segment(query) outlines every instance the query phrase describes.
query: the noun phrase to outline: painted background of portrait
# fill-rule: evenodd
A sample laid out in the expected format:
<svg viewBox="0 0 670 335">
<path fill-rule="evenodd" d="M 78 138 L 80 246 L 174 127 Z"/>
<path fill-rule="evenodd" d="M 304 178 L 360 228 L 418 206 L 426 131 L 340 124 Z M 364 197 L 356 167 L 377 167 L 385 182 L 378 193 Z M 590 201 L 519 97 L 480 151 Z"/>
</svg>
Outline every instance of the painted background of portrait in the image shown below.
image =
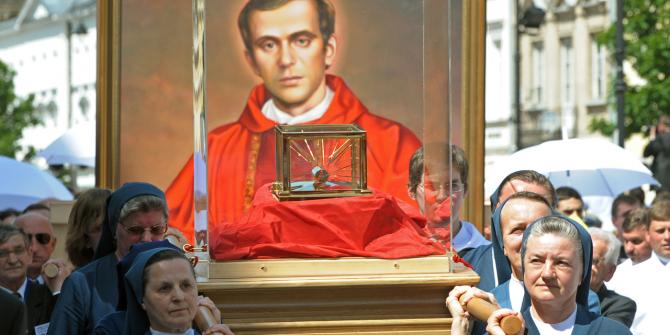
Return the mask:
<svg viewBox="0 0 670 335">
<path fill-rule="evenodd" d="M 122 2 L 121 60 L 121 115 L 120 176 L 121 182 L 141 180 L 153 183 L 162 188 L 166 188 L 186 162 L 193 150 L 191 45 L 192 31 L 191 1 L 157 0 L 136 0 Z M 336 34 L 338 49 L 334 66 L 327 72 L 341 76 L 372 113 L 400 122 L 412 130 L 419 138 L 423 137 L 423 93 L 426 85 L 430 85 L 432 73 L 426 71 L 427 80 L 423 80 L 423 2 L 412 0 L 341 0 L 333 2 L 336 9 Z M 237 16 L 244 2 L 240 0 L 208 1 L 206 18 L 208 130 L 236 120 L 242 111 L 251 88 L 262 81 L 253 74 L 244 59 L 242 41 L 237 28 Z"/>
</svg>

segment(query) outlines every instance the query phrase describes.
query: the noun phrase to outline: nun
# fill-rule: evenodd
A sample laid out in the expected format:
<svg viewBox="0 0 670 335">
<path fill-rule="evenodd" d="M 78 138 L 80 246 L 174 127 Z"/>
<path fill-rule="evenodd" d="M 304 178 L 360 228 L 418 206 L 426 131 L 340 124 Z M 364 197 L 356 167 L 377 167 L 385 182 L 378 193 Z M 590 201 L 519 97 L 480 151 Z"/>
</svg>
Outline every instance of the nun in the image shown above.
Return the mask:
<svg viewBox="0 0 670 335">
<path fill-rule="evenodd" d="M 217 321 L 221 319 L 220 312 L 211 300 L 198 296 L 195 274 L 189 261 L 182 252 L 169 248 L 156 248 L 139 253 L 125 276 L 125 289 L 127 309 L 125 320 L 124 334 L 131 335 L 157 335 L 172 334 L 189 335 L 200 334 L 193 326 L 193 322 L 200 306 L 205 306 Z M 203 331 L 202 335 L 233 335 L 232 331 L 225 325 L 218 323 Z"/>
<path fill-rule="evenodd" d="M 179 248 L 167 240 L 155 241 L 137 244 L 132 246 L 129 252 L 117 265 L 118 295 L 118 303 L 115 312 L 106 315 L 96 325 L 93 333 L 97 335 L 114 335 L 123 334 L 127 307 L 125 285 L 125 275 L 128 271 L 139 254 L 145 251 L 160 248 L 165 249 L 169 248 L 181 252 Z"/>
<path fill-rule="evenodd" d="M 111 194 L 107 201 L 105 220 L 102 227 L 101 237 L 94 256 L 94 261 L 72 273 L 63 284 L 60 296 L 51 317 L 48 334 L 91 334 L 97 322 L 105 315 L 115 311 L 118 301 L 117 263 L 126 255 L 133 244 L 152 241 L 162 240 L 167 229 L 167 206 L 164 193 L 152 184 L 135 182 L 125 184 Z"/>
<path fill-rule="evenodd" d="M 486 331 L 492 334 L 504 334 L 499 324 L 503 317 L 512 314 L 521 315 L 525 328 L 519 334 L 562 334 L 585 335 L 595 334 L 624 335 L 631 334 L 627 327 L 620 323 L 589 311 L 587 305 L 591 272 L 592 246 L 590 235 L 582 226 L 572 220 L 560 215 L 551 215 L 537 220 L 524 232 L 521 247 L 522 270 L 525 293 L 524 303 L 530 306 L 520 313 L 506 308 L 497 310 L 488 318 Z M 453 334 L 467 334 L 470 330 L 463 326 L 468 316 L 462 309 L 454 311 L 461 327 Z M 492 294 L 479 291 L 470 291 L 466 288 L 459 286 L 460 293 L 483 298 L 496 302 Z M 447 301 L 451 309 L 457 306 L 451 294 Z"/>
</svg>

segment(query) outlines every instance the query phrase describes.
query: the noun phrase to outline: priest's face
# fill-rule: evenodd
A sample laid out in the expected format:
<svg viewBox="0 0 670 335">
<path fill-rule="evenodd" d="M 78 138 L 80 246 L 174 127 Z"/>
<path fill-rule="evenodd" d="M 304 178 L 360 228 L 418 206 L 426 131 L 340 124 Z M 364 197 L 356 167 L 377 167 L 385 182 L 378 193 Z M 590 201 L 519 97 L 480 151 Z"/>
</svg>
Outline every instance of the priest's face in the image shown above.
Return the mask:
<svg viewBox="0 0 670 335">
<path fill-rule="evenodd" d="M 503 250 L 510 262 L 514 274 L 517 279 L 522 280 L 521 269 L 521 256 L 520 252 L 521 248 L 523 234 L 525 230 L 531 223 L 540 218 L 551 214 L 551 209 L 545 204 L 541 202 L 522 198 L 516 198 L 506 202 L 501 214 L 501 233 L 503 241 Z"/>
<path fill-rule="evenodd" d="M 634 229 L 628 232 L 623 231 L 622 234 L 623 243 L 626 255 L 630 258 L 634 265 L 648 259 L 651 255 L 651 247 L 647 239 L 648 233 L 647 229 L 642 226 Z"/>
<path fill-rule="evenodd" d="M 460 218 L 460 213 L 466 193 L 466 188 L 458 171 L 452 170 L 451 176 L 447 173 L 441 174 L 432 174 L 425 173 L 421 176 L 421 180 L 414 193 L 410 191 L 410 195 L 417 203 L 422 214 L 426 216 L 430 223 L 446 223 L 450 222 L 455 223 L 459 222 Z"/>
<path fill-rule="evenodd" d="M 245 52 L 245 58 L 255 72 L 263 81 L 278 108 L 291 115 L 300 115 L 320 103 L 325 96 L 326 91 L 325 74 L 326 68 L 332 64 L 336 49 L 336 39 L 332 36 L 325 42 L 319 28 L 319 19 L 316 6 L 313 1 L 295 0 L 273 10 L 253 11 L 249 18 L 252 49 Z"/>
<path fill-rule="evenodd" d="M 657 255 L 666 258 L 670 258 L 670 221 L 665 221 L 651 220 L 648 234 L 647 239 L 653 250 Z"/>
</svg>

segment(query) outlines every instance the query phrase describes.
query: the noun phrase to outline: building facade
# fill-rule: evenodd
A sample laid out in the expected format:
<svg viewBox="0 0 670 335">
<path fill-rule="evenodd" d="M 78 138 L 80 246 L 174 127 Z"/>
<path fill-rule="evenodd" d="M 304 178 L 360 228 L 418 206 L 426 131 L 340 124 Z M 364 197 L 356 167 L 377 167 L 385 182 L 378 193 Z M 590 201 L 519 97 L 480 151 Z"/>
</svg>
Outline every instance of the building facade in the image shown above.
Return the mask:
<svg viewBox="0 0 670 335">
<path fill-rule="evenodd" d="M 611 59 L 605 46 L 597 44 L 597 36 L 611 25 L 610 0 L 552 0 L 542 1 L 536 0 L 533 4 L 543 9 L 545 13 L 543 24 L 534 32 L 523 33 L 519 34 L 520 67 L 520 135 L 520 144 L 522 148 L 553 139 L 595 136 L 588 131 L 589 122 L 595 117 L 610 118 L 609 103 L 608 74 L 611 70 Z M 521 6 L 530 6 L 527 1 Z"/>
</svg>

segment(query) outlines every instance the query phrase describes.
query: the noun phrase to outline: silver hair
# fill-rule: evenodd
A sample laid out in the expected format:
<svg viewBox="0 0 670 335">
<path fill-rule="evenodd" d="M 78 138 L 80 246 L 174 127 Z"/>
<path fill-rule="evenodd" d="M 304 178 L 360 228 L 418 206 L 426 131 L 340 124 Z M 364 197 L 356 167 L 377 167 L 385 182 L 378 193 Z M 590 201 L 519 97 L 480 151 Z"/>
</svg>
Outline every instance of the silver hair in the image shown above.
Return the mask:
<svg viewBox="0 0 670 335">
<path fill-rule="evenodd" d="M 135 213 L 140 212 L 145 213 L 151 211 L 157 210 L 162 212 L 164 219 L 167 220 L 168 214 L 167 204 L 163 200 L 158 197 L 151 195 L 144 195 L 133 198 L 124 204 L 120 212 L 119 217 L 119 223 L 123 222 L 126 218 Z"/>
<path fill-rule="evenodd" d="M 583 250 L 580 236 L 577 228 L 562 218 L 557 216 L 548 216 L 543 218 L 538 219 L 534 224 L 530 226 L 529 235 L 526 241 L 526 245 L 530 239 L 539 237 L 544 235 L 551 234 L 568 239 L 573 245 L 577 252 L 577 255 L 583 256 Z"/>
<path fill-rule="evenodd" d="M 599 239 L 607 244 L 607 249 L 604 258 L 605 263 L 607 264 L 616 266 L 618 261 L 619 256 L 621 247 L 621 242 L 615 237 L 613 233 L 608 232 L 600 228 L 592 227 L 588 228 L 588 230 L 593 240 Z"/>
</svg>

